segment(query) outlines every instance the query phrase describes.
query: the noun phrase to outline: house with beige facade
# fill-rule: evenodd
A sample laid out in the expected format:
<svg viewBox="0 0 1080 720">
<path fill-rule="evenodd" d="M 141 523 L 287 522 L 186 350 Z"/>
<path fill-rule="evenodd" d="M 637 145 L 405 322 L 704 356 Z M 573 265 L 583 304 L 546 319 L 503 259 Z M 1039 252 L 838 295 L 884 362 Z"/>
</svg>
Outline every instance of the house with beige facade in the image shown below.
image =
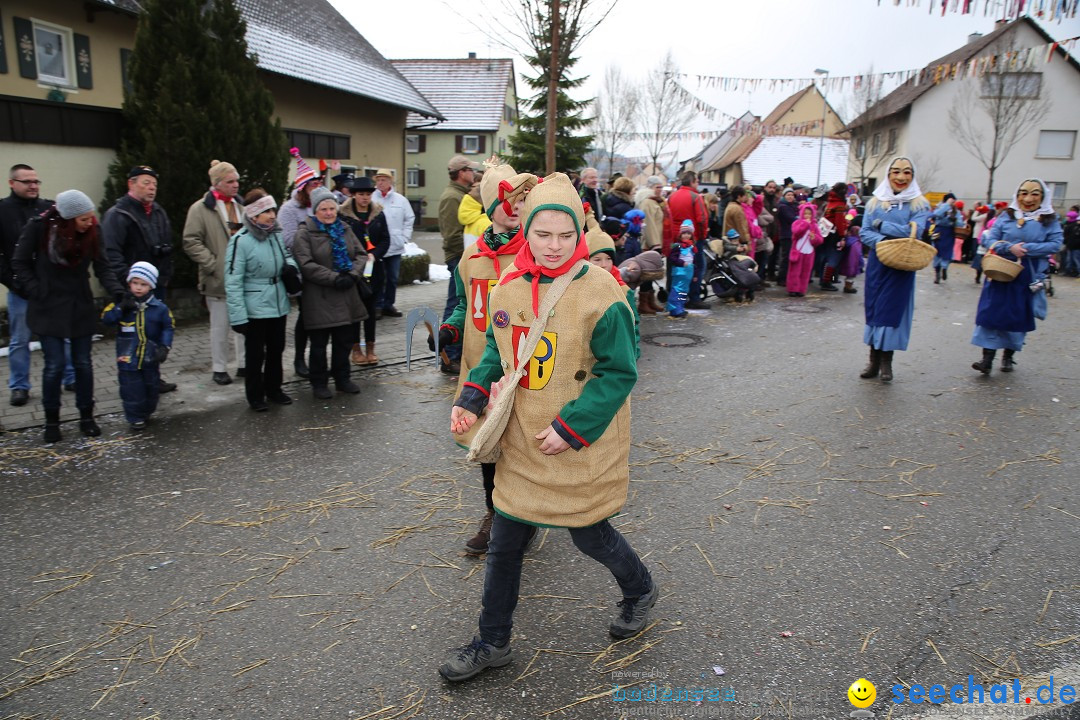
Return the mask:
<svg viewBox="0 0 1080 720">
<path fill-rule="evenodd" d="M 1007 113 L 997 125 L 998 130 L 1018 131 L 994 177 L 991 201 L 1009 200 L 1020 181 L 1034 176 L 1048 183 L 1055 208 L 1064 209 L 1080 201 L 1080 163 L 1076 162 L 1077 138 L 1080 127 L 1080 66 L 1075 57 L 1059 46 L 1033 19 L 1022 17 L 1011 22 L 1002 21 L 987 35 L 972 34 L 960 48 L 928 64 L 918 76 L 904 83 L 850 123 L 845 130 L 850 134 L 849 173 L 854 180 L 865 176 L 865 188 L 869 193 L 886 174 L 888 159 L 901 154 L 913 160 L 921 189 L 928 194 L 951 192 L 967 203 L 987 201 L 989 170 L 967 149 L 949 125 L 950 113 L 961 114 L 984 149 L 992 143 L 995 125 L 983 108 L 1007 97 L 1040 104 L 1037 117 L 1016 128 Z M 997 70 L 987 71 L 990 59 L 994 61 Z"/>
<path fill-rule="evenodd" d="M 100 202 L 108 166 L 118 146 L 125 81 L 125 63 L 133 47 L 140 4 L 134 0 L 6 0 L 0 10 L 0 155 L 10 162 L 25 162 L 35 167 L 45 182 L 43 194 L 49 196 L 66 187 L 77 187 Z M 379 167 L 395 168 L 399 174 L 405 166 L 406 116 L 442 120 L 440 112 L 355 30 L 326 0 L 305 0 L 302 15 L 294 4 L 278 0 L 235 0 L 247 24 L 248 49 L 257 55 L 261 78 L 274 97 L 275 110 L 290 141 L 313 166 L 321 159 L 339 161 L 346 170 L 372 174 Z M 330 72 L 307 72 L 313 57 Z"/>
<path fill-rule="evenodd" d="M 437 122 L 416 112 L 408 114 L 406 135 L 405 188 L 398 188 L 415 204 L 422 203 L 424 222 L 435 222 L 437 218 L 437 200 L 448 183 L 447 162 L 452 156 L 460 154 L 482 163 L 493 154 L 506 155 L 510 136 L 517 130 L 518 106 L 513 61 L 507 58 L 479 59 L 474 52 L 466 58 L 450 59 L 396 59 L 389 62 L 446 117 L 444 121 Z"/>
</svg>

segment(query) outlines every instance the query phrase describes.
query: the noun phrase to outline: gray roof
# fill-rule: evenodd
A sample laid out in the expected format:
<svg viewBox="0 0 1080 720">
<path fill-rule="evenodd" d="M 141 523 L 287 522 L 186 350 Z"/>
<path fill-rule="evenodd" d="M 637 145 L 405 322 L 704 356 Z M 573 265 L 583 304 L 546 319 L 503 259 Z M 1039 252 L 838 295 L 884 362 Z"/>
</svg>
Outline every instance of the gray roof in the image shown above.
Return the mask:
<svg viewBox="0 0 1080 720">
<path fill-rule="evenodd" d="M 257 55 L 259 69 L 404 108 L 419 116 L 442 119 L 441 113 L 412 85 L 342 16 L 325 0 L 303 0 L 299 3 L 282 0 L 235 0 L 247 25 L 247 39 L 249 50 Z M 143 12 L 138 0 L 91 0 L 95 4 L 133 14 Z M 312 63 L 318 68 L 314 73 L 307 68 Z"/>
<path fill-rule="evenodd" d="M 506 85 L 514 82 L 513 60 L 504 59 L 398 59 L 389 61 L 415 87 L 438 108 L 447 120 L 432 128 L 438 130 L 454 130 L 496 132 L 502 120 Z M 411 126 L 425 122 L 419 115 L 411 112 L 406 123 Z"/>
</svg>

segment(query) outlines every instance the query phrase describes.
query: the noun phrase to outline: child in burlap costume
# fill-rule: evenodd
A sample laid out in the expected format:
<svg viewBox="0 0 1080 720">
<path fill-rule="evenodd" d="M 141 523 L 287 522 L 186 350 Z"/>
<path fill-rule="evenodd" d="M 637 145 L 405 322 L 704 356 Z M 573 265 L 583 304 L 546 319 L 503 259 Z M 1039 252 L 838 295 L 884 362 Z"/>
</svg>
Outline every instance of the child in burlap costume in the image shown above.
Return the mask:
<svg viewBox="0 0 1080 720">
<path fill-rule="evenodd" d="M 494 156 L 486 162 L 480 187 L 481 201 L 492 223 L 476 242 L 465 248 L 454 274 L 458 303 L 456 308 L 439 329 L 439 346 L 462 342 L 461 365 L 458 386 L 459 396 L 470 370 L 478 364 L 486 346 L 486 333 L 491 321 L 488 309 L 488 295 L 503 269 L 509 266 L 525 241 L 524 235 L 520 233 L 520 213 L 526 194 L 536 185 L 537 177 L 530 173 L 520 173 Z M 486 553 L 494 509 L 492 502 L 495 473 L 495 463 L 481 463 L 487 510 L 476 534 L 465 543 L 465 550 L 473 555 Z M 453 439 L 467 450 L 480 423 Z"/>
<path fill-rule="evenodd" d="M 610 569 L 624 596 L 608 631 L 617 638 L 631 637 L 642 631 L 658 592 L 646 566 L 608 519 L 620 512 L 627 499 L 629 475 L 630 412 L 629 395 L 637 379 L 633 316 L 624 292 L 610 274 L 586 262 L 590 251 L 582 233 L 584 214 L 580 200 L 568 177 L 558 172 L 547 177 L 528 194 L 524 209 L 526 242 L 489 296 L 491 322 L 484 355 L 468 376 L 451 416 L 451 429 L 458 434 L 471 428 L 494 394 L 517 393 L 501 443 L 493 499 L 496 513 L 489 543 L 479 631 L 471 643 L 453 652 L 438 672 L 449 681 L 467 680 L 487 668 L 509 663 L 512 616 L 517 603 L 525 547 L 534 527 L 566 527 L 578 549 Z M 499 388 L 501 379 L 517 366 L 515 356 L 553 280 L 567 274 L 573 279 L 551 313 L 521 382 L 513 388 Z"/>
</svg>

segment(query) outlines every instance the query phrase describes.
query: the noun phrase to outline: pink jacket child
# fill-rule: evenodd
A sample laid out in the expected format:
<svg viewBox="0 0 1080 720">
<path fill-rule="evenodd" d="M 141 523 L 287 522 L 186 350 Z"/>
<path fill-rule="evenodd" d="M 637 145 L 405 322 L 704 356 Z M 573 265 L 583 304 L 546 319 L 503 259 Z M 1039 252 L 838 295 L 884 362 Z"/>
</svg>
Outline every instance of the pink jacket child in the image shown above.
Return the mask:
<svg viewBox="0 0 1080 720">
<path fill-rule="evenodd" d="M 740 204 L 746 217 L 751 237 L 749 252 L 751 258 L 755 257 L 758 247 L 759 241 L 763 236 L 763 232 L 758 222 L 759 209 L 763 206 L 763 199 L 761 207 L 756 204 L 761 195 L 755 198 L 754 205 L 749 202 Z"/>
<path fill-rule="evenodd" d="M 818 229 L 817 220 L 817 208 L 811 203 L 802 203 L 799 208 L 799 215 L 792 225 L 792 242 L 789 257 L 788 275 L 786 285 L 789 297 L 801 297 L 805 295 L 813 269 L 815 248 L 823 243 L 823 239 Z"/>
</svg>

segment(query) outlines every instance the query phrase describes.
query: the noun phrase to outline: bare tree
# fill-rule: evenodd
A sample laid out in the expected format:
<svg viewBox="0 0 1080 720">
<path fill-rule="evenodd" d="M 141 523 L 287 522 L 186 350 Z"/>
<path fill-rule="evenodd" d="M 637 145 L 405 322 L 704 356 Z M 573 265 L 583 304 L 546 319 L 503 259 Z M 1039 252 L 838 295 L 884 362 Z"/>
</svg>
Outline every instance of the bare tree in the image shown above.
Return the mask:
<svg viewBox="0 0 1080 720">
<path fill-rule="evenodd" d="M 885 107 L 882 103 L 883 95 L 883 81 L 881 77 L 875 76 L 872 64 L 864 73 L 864 79 L 860 86 L 855 88 L 847 104 L 847 115 L 855 119 L 844 129 L 849 133 L 855 168 L 860 190 L 865 190 L 868 181 L 887 158 L 887 154 L 883 152 L 872 154 L 872 138 L 884 131 L 889 122 Z"/>
<path fill-rule="evenodd" d="M 936 155 L 925 157 L 915 151 L 910 158 L 912 163 L 916 169 L 919 187 L 928 190 L 935 187 L 942 168 L 940 155 Z"/>
<path fill-rule="evenodd" d="M 648 73 L 641 91 L 638 128 L 654 169 L 660 157 L 681 132 L 687 128 L 696 115 L 692 106 L 685 101 L 686 94 L 678 84 L 678 68 L 669 49 L 659 64 Z"/>
<path fill-rule="evenodd" d="M 1050 111 L 1051 101 L 1043 93 L 1041 72 L 1010 72 L 1003 61 L 996 71 L 963 81 L 949 112 L 947 126 L 951 135 L 961 147 L 978 160 L 988 171 L 986 202 L 992 202 L 995 174 L 1017 142 L 1038 125 L 1037 120 Z"/>
<path fill-rule="evenodd" d="M 608 160 L 608 176 L 612 175 L 615 156 L 633 139 L 639 108 L 638 88 L 626 79 L 618 66 L 609 65 L 605 71 L 599 93 L 593 103 L 593 116 L 590 122 L 590 128 L 596 141 L 595 145 Z"/>
</svg>

